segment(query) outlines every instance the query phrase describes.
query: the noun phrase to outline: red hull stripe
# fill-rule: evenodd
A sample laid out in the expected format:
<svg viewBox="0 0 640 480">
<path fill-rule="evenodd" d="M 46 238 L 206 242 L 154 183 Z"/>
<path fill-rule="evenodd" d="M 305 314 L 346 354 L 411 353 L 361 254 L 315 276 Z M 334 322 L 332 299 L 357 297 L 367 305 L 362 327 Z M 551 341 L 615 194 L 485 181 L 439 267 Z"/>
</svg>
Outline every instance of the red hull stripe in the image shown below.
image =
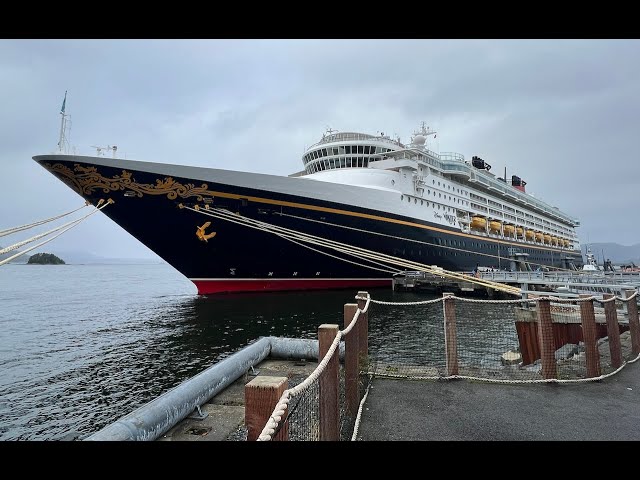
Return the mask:
<svg viewBox="0 0 640 480">
<path fill-rule="evenodd" d="M 231 292 L 255 292 L 278 291 L 309 290 L 359 288 L 383 286 L 391 287 L 391 279 L 368 280 L 348 279 L 323 279 L 321 280 L 232 280 L 228 281 L 224 280 L 192 280 L 198 290 L 198 294 L 228 293 Z"/>
</svg>

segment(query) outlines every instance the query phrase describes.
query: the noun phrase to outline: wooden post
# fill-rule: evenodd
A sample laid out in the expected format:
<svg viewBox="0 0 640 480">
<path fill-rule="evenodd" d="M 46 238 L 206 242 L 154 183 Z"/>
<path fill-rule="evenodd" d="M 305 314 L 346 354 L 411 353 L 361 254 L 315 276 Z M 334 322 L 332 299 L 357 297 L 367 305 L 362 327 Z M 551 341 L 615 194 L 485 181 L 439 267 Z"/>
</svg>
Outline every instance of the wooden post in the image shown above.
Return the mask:
<svg viewBox="0 0 640 480">
<path fill-rule="evenodd" d="M 612 365 L 615 369 L 621 366 L 623 361 L 621 350 L 620 332 L 617 317 L 615 301 L 611 301 L 604 304 L 605 315 L 607 324 L 607 333 Z M 603 294 L 604 300 L 616 297 L 612 294 Z"/>
<path fill-rule="evenodd" d="M 339 348 L 335 350 L 329 362 L 325 371 L 319 376 L 319 437 L 321 441 L 339 441 L 340 428 L 339 425 L 340 418 L 339 411 Z M 323 324 L 318 328 L 319 350 L 319 355 L 318 362 L 322 361 L 329 349 L 339 331 L 339 326 L 334 324 Z"/>
<path fill-rule="evenodd" d="M 450 293 L 443 293 L 444 301 L 443 299 L 444 321 L 445 345 L 445 351 L 447 375 L 458 375 L 457 337 L 455 311 L 455 300 L 447 297 L 454 294 Z"/>
<path fill-rule="evenodd" d="M 550 309 L 550 301 L 546 299 L 542 299 L 537 302 L 538 314 L 538 340 L 540 347 L 542 367 L 542 375 L 544 379 L 553 378 L 557 378 L 557 372 L 555 356 L 555 344 L 554 340 L 552 319 Z"/>
<path fill-rule="evenodd" d="M 366 368 L 368 361 L 368 312 L 364 313 L 361 313 L 358 320 L 359 326 L 359 340 L 360 362 L 359 364 L 360 370 Z M 359 309 L 364 309 L 366 304 L 366 300 L 358 300 L 357 304 Z M 358 291 L 358 297 L 367 297 L 369 292 L 362 291 Z"/>
<path fill-rule="evenodd" d="M 358 393 L 358 366 L 359 338 L 357 330 L 355 328 L 345 336 L 345 357 L 344 361 L 345 375 L 345 398 L 347 414 L 353 417 L 356 417 L 359 404 Z M 357 304 L 344 304 L 344 326 L 345 328 L 350 324 L 357 309 Z"/>
<path fill-rule="evenodd" d="M 632 354 L 634 357 L 640 354 L 640 327 L 638 313 L 637 300 L 633 299 L 626 302 L 628 310 L 630 332 L 632 348 Z M 624 289 L 624 298 L 628 298 L 636 292 L 632 289 Z"/>
<path fill-rule="evenodd" d="M 594 313 L 593 300 L 580 302 L 580 311 L 581 317 L 583 338 L 585 346 L 587 373 L 587 377 L 595 377 L 600 375 L 600 364 L 599 353 L 597 343 L 597 338 L 595 317 Z M 579 298 L 587 298 L 591 296 L 587 294 L 580 294 Z"/>
<path fill-rule="evenodd" d="M 248 430 L 247 441 L 255 441 L 262 431 L 273 411 L 279 399 L 287 388 L 288 382 L 287 377 L 258 376 L 245 385 L 245 425 Z M 288 441 L 288 424 L 285 413 L 279 425 L 279 430 L 271 440 Z"/>
</svg>

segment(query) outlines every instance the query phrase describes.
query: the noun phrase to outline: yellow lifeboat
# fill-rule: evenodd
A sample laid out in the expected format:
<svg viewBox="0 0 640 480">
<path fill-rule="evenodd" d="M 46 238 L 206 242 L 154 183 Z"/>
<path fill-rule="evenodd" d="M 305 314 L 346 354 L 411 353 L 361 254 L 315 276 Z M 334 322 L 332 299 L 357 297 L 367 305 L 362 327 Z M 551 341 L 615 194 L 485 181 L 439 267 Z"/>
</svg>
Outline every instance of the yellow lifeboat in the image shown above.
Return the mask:
<svg viewBox="0 0 640 480">
<path fill-rule="evenodd" d="M 516 234 L 518 238 L 522 238 L 524 235 L 524 231 L 523 227 L 517 227 L 516 230 Z"/>
<path fill-rule="evenodd" d="M 558 244 L 558 238 L 554 236 L 551 236 L 551 243 L 553 246 L 557 246 Z"/>
<path fill-rule="evenodd" d="M 537 242 L 542 243 L 544 239 L 544 236 L 542 232 L 535 232 L 535 238 Z"/>
<path fill-rule="evenodd" d="M 565 239 L 563 242 L 564 242 L 564 246 L 567 247 L 569 247 L 571 244 L 570 240 Z"/>
<path fill-rule="evenodd" d="M 486 219 L 482 217 L 477 216 L 473 216 L 475 217 L 472 217 L 471 224 L 470 223 L 471 228 L 480 229 L 484 230 L 486 225 Z"/>
<path fill-rule="evenodd" d="M 534 238 L 535 232 L 532 230 L 526 230 L 525 235 L 527 240 L 533 240 Z"/>
<path fill-rule="evenodd" d="M 544 243 L 547 244 L 551 244 L 551 239 L 552 239 L 551 235 L 547 234 L 544 234 Z"/>
<path fill-rule="evenodd" d="M 501 222 L 497 221 L 490 221 L 489 224 L 489 229 L 492 231 L 500 232 L 498 231 L 500 231 L 502 225 Z"/>
<path fill-rule="evenodd" d="M 504 226 L 503 230 L 505 235 L 509 235 L 510 236 L 514 234 L 515 230 L 515 226 L 511 225 L 504 225 Z"/>
</svg>

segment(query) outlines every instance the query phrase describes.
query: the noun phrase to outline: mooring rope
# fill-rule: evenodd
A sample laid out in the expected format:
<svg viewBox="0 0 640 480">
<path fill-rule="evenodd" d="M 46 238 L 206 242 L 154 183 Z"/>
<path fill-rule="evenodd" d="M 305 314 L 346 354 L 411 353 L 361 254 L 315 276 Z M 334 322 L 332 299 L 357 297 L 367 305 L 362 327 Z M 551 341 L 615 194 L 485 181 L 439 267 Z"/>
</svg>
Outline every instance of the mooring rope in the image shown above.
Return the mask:
<svg viewBox="0 0 640 480">
<path fill-rule="evenodd" d="M 498 261 L 502 260 L 506 261 L 511 260 L 507 257 L 467 249 L 444 245 L 436 244 L 410 238 L 387 234 L 334 223 L 325 221 L 307 218 L 290 214 L 277 212 L 278 215 L 294 218 L 307 221 L 361 232 L 405 241 L 411 242 L 428 246 L 438 248 L 487 257 Z M 562 272 L 576 272 L 577 270 L 567 269 L 546 264 L 538 263 L 527 260 L 526 263 L 531 265 L 550 268 Z M 527 244 L 523 244 L 521 248 L 530 247 L 536 248 L 536 245 Z M 472 240 L 484 240 L 485 238 L 481 236 L 477 236 L 477 238 L 473 237 Z"/>
<path fill-rule="evenodd" d="M 90 205 L 88 201 L 80 207 L 69 212 L 64 213 L 50 218 L 38 221 L 33 223 L 15 227 L 3 230 L 0 230 L 0 237 L 12 234 L 17 232 L 35 227 L 52 221 L 57 219 L 62 218 Z"/>
<path fill-rule="evenodd" d="M 31 243 L 41 238 L 49 235 L 66 227 L 75 223 L 79 222 L 81 220 L 74 220 L 69 222 L 48 231 L 34 236 L 25 240 L 16 243 L 7 247 L 0 249 L 0 255 L 2 255 L 19 248 L 24 245 Z"/>
<path fill-rule="evenodd" d="M 61 228 L 64 228 L 60 232 L 48 239 L 33 246 L 19 252 L 10 257 L 0 261 L 0 266 L 5 264 L 16 258 L 17 258 L 41 246 L 42 246 L 58 237 L 70 229 L 76 226 L 85 220 L 90 216 L 101 210 L 114 201 L 110 199 L 102 205 L 80 219 L 67 223 L 65 229 L 64 225 L 58 228 L 52 230 L 46 233 L 36 237 L 40 238 L 41 236 L 48 235 Z M 101 199 L 98 205 L 104 201 Z"/>
<path fill-rule="evenodd" d="M 385 268 L 378 268 L 356 262 L 333 255 L 327 252 L 324 252 L 309 246 L 301 244 L 292 238 L 297 238 L 315 245 L 324 246 L 328 248 L 323 242 L 332 242 L 328 240 L 319 241 L 320 237 L 315 237 L 291 230 L 290 232 L 295 232 L 293 235 L 278 233 L 282 230 L 286 231 L 288 229 L 240 216 L 222 209 L 217 209 L 218 215 L 211 210 L 204 210 L 194 209 L 190 207 L 184 207 L 186 209 L 232 223 L 257 229 L 271 233 L 281 238 L 329 257 L 366 268 L 381 271 L 392 274 L 401 273 L 400 269 L 389 270 L 389 266 L 367 258 L 364 256 L 351 253 L 352 256 L 372 263 Z M 254 222 L 257 222 L 257 227 Z"/>
<path fill-rule="evenodd" d="M 434 274 L 440 276 L 470 282 L 517 296 L 521 295 L 520 289 L 488 280 L 481 279 L 461 273 L 453 272 L 388 255 L 358 247 L 300 232 L 242 216 L 223 209 L 202 209 L 183 206 L 183 208 L 205 215 L 239 224 L 269 233 L 296 239 L 301 241 L 323 246 L 353 256 L 381 261 Z"/>
</svg>

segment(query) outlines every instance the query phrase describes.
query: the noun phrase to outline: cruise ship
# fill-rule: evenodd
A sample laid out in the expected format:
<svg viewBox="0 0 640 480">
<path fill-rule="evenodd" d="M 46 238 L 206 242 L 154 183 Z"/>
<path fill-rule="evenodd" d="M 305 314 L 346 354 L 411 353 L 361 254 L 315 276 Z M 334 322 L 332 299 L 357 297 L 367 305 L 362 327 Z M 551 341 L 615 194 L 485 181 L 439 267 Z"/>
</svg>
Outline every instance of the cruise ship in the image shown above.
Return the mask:
<svg viewBox="0 0 640 480">
<path fill-rule="evenodd" d="M 228 170 L 129 160 L 115 157 L 70 155 L 61 145 L 58 153 L 33 156 L 34 160 L 92 204 L 109 199 L 114 201 L 102 212 L 193 282 L 200 294 L 389 286 L 393 275 L 403 269 L 397 259 L 422 265 L 434 265 L 447 270 L 469 272 L 479 267 L 504 269 L 515 253 L 537 267 L 582 269 L 583 261 L 575 227 L 580 226 L 577 219 L 526 192 L 522 177 L 496 178 L 488 161 L 473 155 L 470 161 L 459 153 L 437 153 L 428 148 L 436 132 L 422 125 L 406 144 L 383 133 L 373 134 L 327 130 L 319 142 L 306 149 L 301 159 L 305 169 L 288 177 Z"/>
</svg>

